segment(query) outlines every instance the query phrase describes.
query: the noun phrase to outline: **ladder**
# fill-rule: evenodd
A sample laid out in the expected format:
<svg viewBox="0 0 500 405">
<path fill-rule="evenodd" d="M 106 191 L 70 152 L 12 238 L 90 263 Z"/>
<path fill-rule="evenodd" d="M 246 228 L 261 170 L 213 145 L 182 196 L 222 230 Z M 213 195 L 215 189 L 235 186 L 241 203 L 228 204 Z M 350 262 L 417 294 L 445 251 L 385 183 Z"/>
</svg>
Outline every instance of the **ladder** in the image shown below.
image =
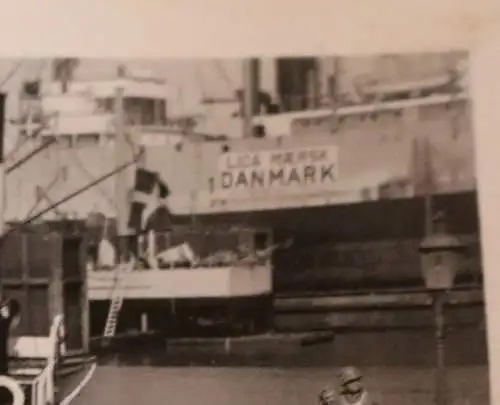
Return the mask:
<svg viewBox="0 0 500 405">
<path fill-rule="evenodd" d="M 122 275 L 132 270 L 134 265 L 133 261 L 128 262 L 130 263 L 123 264 L 118 267 L 116 271 L 116 278 L 111 298 L 111 301 L 105 326 L 104 330 L 103 337 L 108 338 L 113 337 L 115 334 L 118 321 L 118 317 L 123 303 L 124 297 L 124 290 L 120 286 L 123 279 Z"/>
</svg>

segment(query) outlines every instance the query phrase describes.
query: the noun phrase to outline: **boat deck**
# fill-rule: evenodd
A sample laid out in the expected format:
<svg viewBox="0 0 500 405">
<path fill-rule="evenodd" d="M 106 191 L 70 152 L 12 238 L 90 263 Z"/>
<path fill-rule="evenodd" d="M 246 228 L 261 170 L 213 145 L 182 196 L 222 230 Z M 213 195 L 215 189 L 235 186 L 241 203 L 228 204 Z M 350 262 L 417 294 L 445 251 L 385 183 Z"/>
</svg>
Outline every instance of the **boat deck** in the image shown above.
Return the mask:
<svg viewBox="0 0 500 405">
<path fill-rule="evenodd" d="M 165 299 L 200 298 L 216 298 L 246 296 L 256 296 L 270 293 L 272 286 L 272 269 L 268 266 L 257 266 L 250 268 L 244 267 L 228 266 L 227 267 L 193 268 L 156 269 L 126 272 L 119 275 L 112 271 L 89 272 L 88 285 L 90 300 L 109 300 L 117 283 L 122 291 L 125 299 Z"/>
</svg>

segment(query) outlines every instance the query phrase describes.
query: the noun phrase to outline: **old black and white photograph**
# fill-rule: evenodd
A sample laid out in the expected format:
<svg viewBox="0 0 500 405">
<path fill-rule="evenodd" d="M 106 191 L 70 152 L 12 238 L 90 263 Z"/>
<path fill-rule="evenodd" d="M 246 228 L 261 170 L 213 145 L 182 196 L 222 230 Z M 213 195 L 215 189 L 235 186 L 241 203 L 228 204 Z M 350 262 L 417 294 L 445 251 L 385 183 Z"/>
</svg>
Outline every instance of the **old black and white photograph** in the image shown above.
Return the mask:
<svg viewBox="0 0 500 405">
<path fill-rule="evenodd" d="M 255 57 L 236 59 L 102 59 L 77 57 L 0 59 L 0 351 L 2 402 L 17 405 L 88 405 L 102 403 L 121 405 L 163 401 L 173 405 L 187 405 L 203 401 L 211 405 L 307 405 L 461 405 L 490 403 L 488 353 L 472 107 L 474 102 L 469 89 L 469 53 L 464 51 L 424 53 Z"/>
</svg>

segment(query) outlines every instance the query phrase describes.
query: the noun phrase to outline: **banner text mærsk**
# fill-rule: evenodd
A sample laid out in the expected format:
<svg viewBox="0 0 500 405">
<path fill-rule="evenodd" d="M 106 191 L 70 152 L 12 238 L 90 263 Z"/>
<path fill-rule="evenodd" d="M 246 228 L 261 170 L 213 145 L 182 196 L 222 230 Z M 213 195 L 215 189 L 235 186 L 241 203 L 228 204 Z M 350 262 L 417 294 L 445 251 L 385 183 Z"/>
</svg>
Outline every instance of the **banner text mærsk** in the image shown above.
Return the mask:
<svg viewBox="0 0 500 405">
<path fill-rule="evenodd" d="M 218 163 L 217 175 L 209 179 L 209 187 L 211 192 L 224 191 L 228 192 L 240 190 L 272 189 L 277 188 L 281 189 L 294 188 L 306 189 L 311 187 L 316 189 L 326 187 L 337 181 L 338 175 L 338 149 L 334 146 L 327 147 L 316 147 L 287 150 L 270 150 L 255 152 L 240 153 L 236 152 L 226 153 L 221 156 Z"/>
</svg>

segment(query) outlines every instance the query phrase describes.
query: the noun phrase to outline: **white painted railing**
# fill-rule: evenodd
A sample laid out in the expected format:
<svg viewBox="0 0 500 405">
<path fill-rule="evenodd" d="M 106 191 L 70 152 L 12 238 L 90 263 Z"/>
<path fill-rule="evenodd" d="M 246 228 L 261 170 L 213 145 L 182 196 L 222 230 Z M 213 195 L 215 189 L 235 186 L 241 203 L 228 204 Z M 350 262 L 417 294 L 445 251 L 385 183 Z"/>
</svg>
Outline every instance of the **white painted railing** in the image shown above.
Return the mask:
<svg viewBox="0 0 500 405">
<path fill-rule="evenodd" d="M 54 378 L 56 365 L 60 356 L 64 354 L 66 350 L 64 342 L 64 319 L 62 315 L 58 315 L 53 320 L 48 337 L 34 337 L 24 336 L 16 338 L 13 346 L 14 356 L 19 359 L 44 359 L 44 364 L 40 367 L 20 368 L 12 370 L 11 374 L 14 378 L 19 377 L 28 377 L 32 379 L 29 383 L 33 391 L 33 397 L 37 398 L 35 405 L 41 405 L 54 404 L 55 398 L 55 383 Z"/>
</svg>

